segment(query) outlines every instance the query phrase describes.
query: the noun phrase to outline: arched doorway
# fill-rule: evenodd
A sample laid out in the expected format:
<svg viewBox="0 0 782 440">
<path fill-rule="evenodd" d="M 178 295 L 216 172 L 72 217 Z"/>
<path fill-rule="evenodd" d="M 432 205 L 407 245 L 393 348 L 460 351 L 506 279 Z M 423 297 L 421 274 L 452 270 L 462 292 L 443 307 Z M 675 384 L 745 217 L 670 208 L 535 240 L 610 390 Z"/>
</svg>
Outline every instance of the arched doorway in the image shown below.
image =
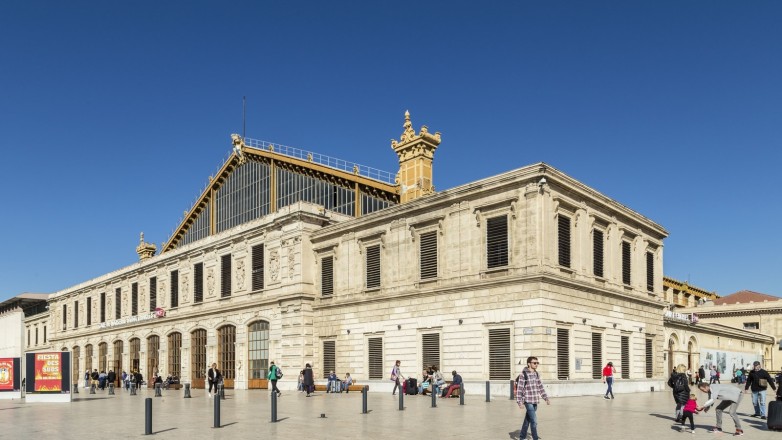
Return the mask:
<svg viewBox="0 0 782 440">
<path fill-rule="evenodd" d="M 157 374 L 159 369 L 159 358 L 160 338 L 156 335 L 152 335 L 147 338 L 147 368 L 146 379 L 148 388 L 152 388 L 154 385 L 154 378 Z"/>
<path fill-rule="evenodd" d="M 140 338 L 134 338 L 129 340 L 130 348 L 130 369 L 132 373 L 140 372 Z"/>
<path fill-rule="evenodd" d="M 122 360 L 123 350 L 124 346 L 123 341 L 119 340 L 113 342 L 113 358 L 112 365 L 111 369 L 115 372 L 116 375 L 115 386 L 122 388 L 121 382 L 123 369 Z"/>
<path fill-rule="evenodd" d="M 91 372 L 93 371 L 93 345 L 88 343 L 85 347 L 85 370 Z"/>
<path fill-rule="evenodd" d="M 674 358 L 675 349 L 676 345 L 676 338 L 672 336 L 669 340 L 668 345 L 668 351 L 667 355 L 668 361 L 668 373 L 669 375 L 673 373 L 675 365 Z"/>
<path fill-rule="evenodd" d="M 218 337 L 218 367 L 222 373 L 224 380 L 224 387 L 229 389 L 234 387 L 235 375 L 236 349 L 235 350 L 236 336 L 236 327 L 232 325 L 227 325 L 217 329 Z"/>
<path fill-rule="evenodd" d="M 75 345 L 72 349 L 73 357 L 73 382 L 77 387 L 81 378 L 83 381 L 83 374 L 80 368 L 80 347 Z"/>
<path fill-rule="evenodd" d="M 205 379 L 207 367 L 206 351 L 207 333 L 206 329 L 195 329 L 191 334 L 191 371 L 191 384 L 194 389 L 205 389 Z"/>
<path fill-rule="evenodd" d="M 178 332 L 174 332 L 169 335 L 167 344 L 168 354 L 168 369 L 166 373 L 171 376 L 181 377 L 181 358 L 182 338 L 182 334 Z"/>
<path fill-rule="evenodd" d="M 105 373 L 108 369 L 108 361 L 107 357 L 108 349 L 108 344 L 104 342 L 99 344 L 99 357 L 98 361 L 99 367 L 99 372 Z"/>
<path fill-rule="evenodd" d="M 269 366 L 269 323 L 265 321 L 256 321 L 249 325 L 248 330 L 248 388 L 253 389 L 268 388 L 268 384 L 266 376 Z"/>
</svg>

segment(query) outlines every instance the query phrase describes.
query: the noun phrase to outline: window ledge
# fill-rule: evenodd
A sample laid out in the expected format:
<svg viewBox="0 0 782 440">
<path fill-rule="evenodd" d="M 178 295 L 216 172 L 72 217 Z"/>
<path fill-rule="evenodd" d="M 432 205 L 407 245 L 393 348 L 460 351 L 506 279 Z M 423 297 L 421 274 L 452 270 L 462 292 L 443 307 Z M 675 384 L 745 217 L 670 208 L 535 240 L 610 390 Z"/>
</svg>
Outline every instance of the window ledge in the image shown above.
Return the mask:
<svg viewBox="0 0 782 440">
<path fill-rule="evenodd" d="M 570 274 L 572 274 L 575 272 L 574 269 L 571 268 L 566 266 L 561 266 L 560 264 L 559 269 L 562 273 L 563 272 Z"/>
<path fill-rule="evenodd" d="M 504 276 L 508 275 L 510 271 L 509 267 L 505 266 L 498 268 L 484 269 L 480 274 L 481 278 L 492 278 Z"/>
<path fill-rule="evenodd" d="M 372 288 L 365 288 L 363 292 L 366 293 L 379 292 L 381 289 L 381 287 L 374 287 Z"/>
</svg>

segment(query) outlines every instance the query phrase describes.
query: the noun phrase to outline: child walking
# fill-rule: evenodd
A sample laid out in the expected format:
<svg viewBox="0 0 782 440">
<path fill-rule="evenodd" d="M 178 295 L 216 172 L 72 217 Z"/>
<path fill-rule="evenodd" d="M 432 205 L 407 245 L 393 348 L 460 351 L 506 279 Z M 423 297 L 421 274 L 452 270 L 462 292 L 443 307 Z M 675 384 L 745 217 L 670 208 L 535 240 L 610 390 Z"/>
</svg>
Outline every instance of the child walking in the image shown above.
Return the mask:
<svg viewBox="0 0 782 440">
<path fill-rule="evenodd" d="M 697 414 L 702 408 L 699 409 L 697 406 L 697 397 L 695 393 L 691 393 L 688 400 L 683 408 L 683 415 L 681 419 L 681 427 L 680 431 L 686 431 L 686 427 L 685 422 L 689 418 L 691 434 L 695 434 L 694 414 Z"/>
</svg>

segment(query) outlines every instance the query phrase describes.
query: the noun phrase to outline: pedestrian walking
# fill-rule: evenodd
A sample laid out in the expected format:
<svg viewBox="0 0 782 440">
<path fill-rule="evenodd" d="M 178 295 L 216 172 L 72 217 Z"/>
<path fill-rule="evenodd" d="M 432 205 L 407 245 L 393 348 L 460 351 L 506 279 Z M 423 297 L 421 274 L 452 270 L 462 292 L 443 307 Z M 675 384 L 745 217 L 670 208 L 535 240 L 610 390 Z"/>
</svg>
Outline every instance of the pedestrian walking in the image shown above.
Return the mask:
<svg viewBox="0 0 782 440">
<path fill-rule="evenodd" d="M 614 399 L 614 395 L 612 389 L 614 379 L 614 375 L 617 371 L 612 362 L 608 362 L 606 366 L 602 369 L 603 383 L 607 384 L 607 389 L 603 399 Z"/>
<path fill-rule="evenodd" d="M 766 397 L 767 387 L 771 386 L 772 389 L 776 390 L 776 386 L 773 379 L 766 370 L 762 369 L 759 361 L 753 362 L 753 369 L 749 373 L 744 389 L 745 393 L 749 390 L 752 394 L 752 401 L 754 408 L 754 413 L 751 417 L 759 417 L 764 420 L 767 419 L 766 408 Z"/>
<path fill-rule="evenodd" d="M 403 382 L 405 379 L 401 372 L 401 360 L 397 360 L 392 368 L 390 376 L 390 380 L 395 382 L 394 387 L 392 391 L 392 395 L 396 395 L 395 394 L 398 388 L 401 394 L 405 392 L 400 382 L 400 378 Z"/>
<path fill-rule="evenodd" d="M 703 365 L 702 364 L 699 368 L 698 372 L 699 380 L 698 378 L 698 383 L 703 382 L 705 379 L 705 370 Z"/>
<path fill-rule="evenodd" d="M 283 376 L 282 371 L 279 367 L 276 366 L 274 361 L 271 361 L 269 371 L 267 377 L 270 381 L 272 385 L 272 393 L 276 392 L 279 397 L 281 393 L 277 386 L 277 381 Z"/>
<path fill-rule="evenodd" d="M 536 413 L 538 404 L 542 398 L 549 406 L 550 402 L 537 370 L 539 363 L 538 358 L 531 356 L 527 358 L 527 365 L 519 376 L 516 386 L 516 400 L 520 408 L 525 409 L 525 415 L 520 432 L 520 439 L 525 439 L 529 428 L 533 440 L 539 440 L 537 428 L 538 426 Z"/>
<path fill-rule="evenodd" d="M 222 379 L 221 373 L 217 367 L 217 363 L 213 363 L 211 367 L 208 372 L 208 378 L 209 386 L 208 393 L 209 397 L 212 397 L 212 390 L 214 387 L 215 394 L 219 393 L 218 386 Z"/>
<path fill-rule="evenodd" d="M 716 419 L 716 426 L 710 431 L 713 433 L 722 433 L 722 418 L 723 412 L 727 409 L 729 414 L 733 420 L 736 430 L 734 434 L 736 436 L 745 435 L 736 412 L 741 400 L 742 394 L 740 388 L 729 384 L 725 385 L 700 383 L 698 387 L 702 392 L 707 393 L 708 399 L 702 408 L 706 413 L 712 405 L 717 404 L 715 411 Z"/>
<path fill-rule="evenodd" d="M 672 390 L 672 394 L 676 405 L 675 412 L 675 422 L 678 423 L 681 421 L 683 413 L 682 409 L 688 401 L 690 394 L 690 390 L 686 375 L 686 366 L 683 364 L 679 364 L 671 375 L 667 383 Z"/>
<path fill-rule="evenodd" d="M 311 365 L 307 363 L 303 372 L 303 383 L 306 393 L 306 397 L 310 397 L 310 394 L 314 392 L 314 374 Z"/>
</svg>

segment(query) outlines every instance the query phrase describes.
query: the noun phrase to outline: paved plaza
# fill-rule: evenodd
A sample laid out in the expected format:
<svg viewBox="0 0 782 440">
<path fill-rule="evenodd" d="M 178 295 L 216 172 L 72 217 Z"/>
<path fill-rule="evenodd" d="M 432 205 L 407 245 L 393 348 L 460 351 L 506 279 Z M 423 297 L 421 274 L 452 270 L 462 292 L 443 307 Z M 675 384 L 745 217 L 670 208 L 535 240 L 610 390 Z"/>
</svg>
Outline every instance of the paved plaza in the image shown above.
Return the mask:
<svg viewBox="0 0 782 440">
<path fill-rule="evenodd" d="M 461 407 L 458 398 L 438 399 L 436 408 L 431 408 L 431 398 L 422 396 L 404 396 L 405 411 L 399 411 L 399 398 L 388 393 L 368 393 L 368 414 L 362 414 L 362 393 L 338 394 L 315 393 L 310 399 L 295 391 L 285 391 L 278 401 L 278 423 L 271 423 L 271 400 L 268 391 L 226 390 L 226 399 L 221 401 L 221 428 L 214 428 L 214 401 L 201 390 L 194 390 L 190 399 L 183 398 L 183 390 L 163 392 L 163 397 L 154 397 L 154 390 L 142 390 L 135 397 L 119 389 L 113 397 L 106 390 L 90 396 L 83 388 L 72 403 L 27 403 L 17 400 L 0 400 L 1 438 L 64 439 L 108 439 L 145 437 L 145 399 L 151 396 L 153 404 L 153 433 L 155 438 L 172 439 L 310 438 L 321 439 L 355 438 L 384 440 L 393 439 L 508 439 L 517 434 L 524 414 L 508 396 L 492 396 L 491 402 L 485 402 L 485 395 L 468 394 L 465 398 L 465 405 Z M 714 411 L 694 416 L 697 428 L 694 436 L 672 427 L 673 402 L 670 391 L 618 395 L 615 400 L 605 400 L 600 396 L 553 398 L 551 406 L 541 405 L 538 412 L 541 437 L 546 440 L 664 439 L 711 438 L 716 435 L 706 432 L 715 422 Z M 739 411 L 747 439 L 782 439 L 782 433 L 767 431 L 764 421 L 748 417 L 752 412 L 751 395 L 743 396 Z M 726 417 L 724 429 L 731 434 L 734 427 L 730 418 Z M 699 395 L 699 402 L 704 403 L 705 397 Z"/>
</svg>

